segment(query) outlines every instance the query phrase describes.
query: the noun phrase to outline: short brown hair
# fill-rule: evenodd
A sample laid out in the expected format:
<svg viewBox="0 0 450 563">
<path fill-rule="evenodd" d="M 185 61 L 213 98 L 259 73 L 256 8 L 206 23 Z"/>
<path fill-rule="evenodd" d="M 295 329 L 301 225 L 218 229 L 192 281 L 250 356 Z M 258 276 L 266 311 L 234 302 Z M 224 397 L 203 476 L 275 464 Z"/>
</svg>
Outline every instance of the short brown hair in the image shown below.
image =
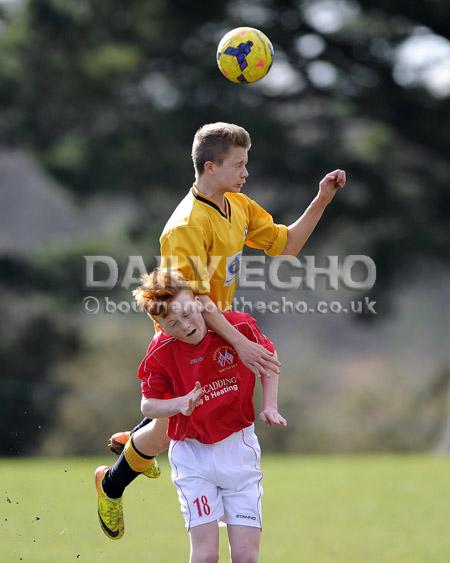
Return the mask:
<svg viewBox="0 0 450 563">
<path fill-rule="evenodd" d="M 249 133 L 242 127 L 230 123 L 218 122 L 203 125 L 195 134 L 192 149 L 192 158 L 195 170 L 198 175 L 203 174 L 205 162 L 211 161 L 221 165 L 230 148 L 234 146 L 242 147 L 249 150 L 251 146 L 251 141 Z"/>
<path fill-rule="evenodd" d="M 153 317 L 158 316 L 165 318 L 169 312 L 168 306 L 171 300 L 182 291 L 187 290 L 192 291 L 184 277 L 178 270 L 171 270 L 157 268 L 149 274 L 144 274 L 141 279 L 141 285 L 132 292 L 139 307 Z"/>
</svg>

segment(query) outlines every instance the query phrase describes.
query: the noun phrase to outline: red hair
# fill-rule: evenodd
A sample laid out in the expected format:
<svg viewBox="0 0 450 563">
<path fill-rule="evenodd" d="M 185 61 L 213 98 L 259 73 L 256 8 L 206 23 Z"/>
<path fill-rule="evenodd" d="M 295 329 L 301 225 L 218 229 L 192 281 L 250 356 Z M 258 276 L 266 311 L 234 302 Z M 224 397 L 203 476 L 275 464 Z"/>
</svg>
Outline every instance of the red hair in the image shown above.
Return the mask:
<svg viewBox="0 0 450 563">
<path fill-rule="evenodd" d="M 177 270 L 160 269 L 156 268 L 152 273 L 143 275 L 141 279 L 141 285 L 132 292 L 140 308 L 152 316 L 157 316 L 166 317 L 168 313 L 168 306 L 171 300 L 182 291 L 187 290 L 192 291 L 189 285 L 181 273 Z"/>
</svg>

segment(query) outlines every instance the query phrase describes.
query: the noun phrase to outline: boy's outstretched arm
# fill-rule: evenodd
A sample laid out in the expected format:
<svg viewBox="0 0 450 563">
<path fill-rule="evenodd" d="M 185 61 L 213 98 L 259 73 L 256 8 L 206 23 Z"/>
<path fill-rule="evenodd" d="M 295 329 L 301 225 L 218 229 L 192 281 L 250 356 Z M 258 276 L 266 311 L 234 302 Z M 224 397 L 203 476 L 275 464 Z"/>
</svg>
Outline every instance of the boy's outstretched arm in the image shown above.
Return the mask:
<svg viewBox="0 0 450 563">
<path fill-rule="evenodd" d="M 203 307 L 203 316 L 208 327 L 225 339 L 235 349 L 244 365 L 252 371 L 258 377 L 265 376 L 270 377 L 279 373 L 280 363 L 274 355 L 259 344 L 250 340 L 243 334 L 236 329 L 225 317 L 210 298 L 206 295 L 196 295 Z"/>
<path fill-rule="evenodd" d="M 287 421 L 278 411 L 278 383 L 279 375 L 273 375 L 269 377 L 265 376 L 261 376 L 262 394 L 262 410 L 259 416 L 260 420 L 269 426 L 273 424 L 284 426 L 287 426 Z"/>
<path fill-rule="evenodd" d="M 171 399 L 159 399 L 142 397 L 141 404 L 141 411 L 144 416 L 151 419 L 166 418 L 180 413 L 188 417 L 195 409 L 203 393 L 200 383 L 197 381 L 194 388 L 189 393 L 184 396 L 178 397 Z"/>
<path fill-rule="evenodd" d="M 342 170 L 338 169 L 327 174 L 321 181 L 319 185 L 319 191 L 317 195 L 299 219 L 288 227 L 288 238 L 287 243 L 281 255 L 290 255 L 297 256 L 311 235 L 323 214 L 327 206 L 333 199 L 337 191 L 345 186 L 346 180 L 346 173 Z"/>
</svg>

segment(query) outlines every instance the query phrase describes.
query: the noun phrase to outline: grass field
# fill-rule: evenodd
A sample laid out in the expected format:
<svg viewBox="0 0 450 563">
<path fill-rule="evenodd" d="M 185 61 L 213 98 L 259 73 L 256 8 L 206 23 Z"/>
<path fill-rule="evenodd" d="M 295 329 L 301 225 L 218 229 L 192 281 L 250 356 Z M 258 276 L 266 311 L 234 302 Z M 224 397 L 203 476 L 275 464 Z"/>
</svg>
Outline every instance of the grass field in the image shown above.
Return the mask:
<svg viewBox="0 0 450 563">
<path fill-rule="evenodd" d="M 417 563 L 444 563 L 450 561 L 450 459 L 418 456 L 388 457 L 331 457 L 265 456 L 263 462 L 265 495 L 263 504 L 264 526 L 261 563 Z M 20 561 L 35 563 L 97 562 L 102 563 L 175 563 L 187 561 L 188 543 L 167 464 L 162 460 L 163 476 L 155 482 L 141 477 L 125 492 L 126 535 L 121 541 L 113 542 L 104 537 L 97 524 L 93 471 L 98 464 L 112 460 L 107 455 L 102 459 L 66 459 L 0 460 L 0 562 L 5 563 Z M 222 535 L 221 561 L 227 561 L 226 536 Z"/>
</svg>

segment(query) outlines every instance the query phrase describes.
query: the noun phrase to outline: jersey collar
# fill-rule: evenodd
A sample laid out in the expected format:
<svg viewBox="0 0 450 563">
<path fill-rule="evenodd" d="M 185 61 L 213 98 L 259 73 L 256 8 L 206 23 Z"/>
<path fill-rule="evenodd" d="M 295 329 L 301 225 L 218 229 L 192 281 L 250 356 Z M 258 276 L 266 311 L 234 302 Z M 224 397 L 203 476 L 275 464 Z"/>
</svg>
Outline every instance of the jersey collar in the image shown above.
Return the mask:
<svg viewBox="0 0 450 563">
<path fill-rule="evenodd" d="M 191 190 L 191 191 L 195 199 L 204 203 L 212 207 L 219 212 L 221 216 L 227 219 L 231 222 L 231 206 L 227 198 L 224 196 L 225 206 L 225 212 L 221 209 L 219 205 L 205 195 L 198 191 L 198 189 L 194 183 Z"/>
</svg>

